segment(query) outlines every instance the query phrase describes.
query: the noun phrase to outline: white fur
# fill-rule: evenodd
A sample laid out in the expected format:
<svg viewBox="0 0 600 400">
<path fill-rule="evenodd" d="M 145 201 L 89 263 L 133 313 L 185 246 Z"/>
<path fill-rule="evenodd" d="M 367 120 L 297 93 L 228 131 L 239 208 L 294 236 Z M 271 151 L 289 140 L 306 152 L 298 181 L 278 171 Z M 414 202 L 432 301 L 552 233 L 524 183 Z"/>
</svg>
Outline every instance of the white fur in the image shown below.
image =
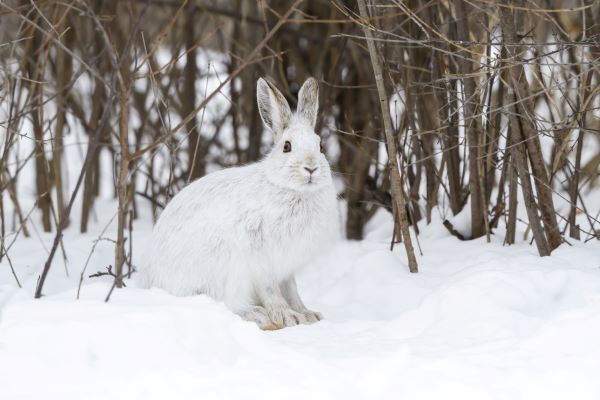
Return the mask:
<svg viewBox="0 0 600 400">
<path fill-rule="evenodd" d="M 192 183 L 175 196 L 162 213 L 155 227 L 140 273 L 142 285 L 160 287 L 176 295 L 206 294 L 224 303 L 235 312 L 267 329 L 314 322 L 321 318 L 320 314 L 306 309 L 297 292 L 293 275 L 320 251 L 330 246 L 339 236 L 337 203 L 328 162 L 320 151 L 320 139 L 314 132 L 314 119 L 310 122 L 306 116 L 317 115 L 316 93 L 312 93 L 313 103 L 301 105 L 315 109 L 288 116 L 289 120 L 280 120 L 287 112 L 271 108 L 280 106 L 280 101 L 269 102 L 271 121 L 278 119 L 275 129 L 286 125 L 282 132 L 274 132 L 276 140 L 270 153 L 259 162 L 246 166 L 227 169 L 210 174 Z M 283 147 L 286 140 L 291 143 L 292 150 L 284 154 Z M 304 85 L 316 91 L 316 81 L 310 80 Z M 283 97 L 279 92 L 269 98 Z M 311 175 L 305 168 L 316 169 Z M 268 90 L 278 90 L 267 85 Z M 263 85 L 259 79 L 259 91 Z"/>
</svg>

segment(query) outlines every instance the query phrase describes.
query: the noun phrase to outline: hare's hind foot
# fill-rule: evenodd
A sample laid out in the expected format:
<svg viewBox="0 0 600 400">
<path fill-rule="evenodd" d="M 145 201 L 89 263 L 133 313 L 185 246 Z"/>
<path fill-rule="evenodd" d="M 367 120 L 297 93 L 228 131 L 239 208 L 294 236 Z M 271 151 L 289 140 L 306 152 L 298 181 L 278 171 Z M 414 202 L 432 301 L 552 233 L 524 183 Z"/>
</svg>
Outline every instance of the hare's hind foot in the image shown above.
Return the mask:
<svg viewBox="0 0 600 400">
<path fill-rule="evenodd" d="M 283 326 L 275 324 L 270 318 L 267 311 L 264 307 L 260 306 L 252 306 L 238 313 L 239 316 L 244 320 L 256 323 L 260 329 L 265 330 L 275 330 L 283 328 Z"/>
<path fill-rule="evenodd" d="M 269 310 L 261 306 L 252 306 L 238 313 L 244 320 L 256 323 L 261 330 L 278 330 L 287 327 L 296 326 L 302 324 L 309 324 L 315 322 L 319 319 L 322 318 L 319 313 L 308 311 L 305 313 L 299 313 L 288 307 L 276 307 Z"/>
</svg>

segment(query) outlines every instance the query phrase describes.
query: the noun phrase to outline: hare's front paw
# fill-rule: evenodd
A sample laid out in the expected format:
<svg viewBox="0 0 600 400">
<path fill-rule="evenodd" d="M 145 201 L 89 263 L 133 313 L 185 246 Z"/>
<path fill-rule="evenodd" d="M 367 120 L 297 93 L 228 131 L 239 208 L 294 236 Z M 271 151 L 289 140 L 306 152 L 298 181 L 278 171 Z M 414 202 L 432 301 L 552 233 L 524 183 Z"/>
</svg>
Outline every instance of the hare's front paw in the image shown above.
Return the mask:
<svg viewBox="0 0 600 400">
<path fill-rule="evenodd" d="M 268 309 L 268 313 L 269 317 L 275 326 L 281 328 L 295 326 L 300 324 L 304 324 L 308 323 L 308 322 L 304 314 L 295 311 L 288 307 L 282 306 L 272 308 Z"/>
<path fill-rule="evenodd" d="M 323 315 L 321 313 L 314 311 L 306 309 L 302 312 L 302 313 L 306 320 L 308 324 L 316 323 L 317 322 L 323 319 Z"/>
</svg>

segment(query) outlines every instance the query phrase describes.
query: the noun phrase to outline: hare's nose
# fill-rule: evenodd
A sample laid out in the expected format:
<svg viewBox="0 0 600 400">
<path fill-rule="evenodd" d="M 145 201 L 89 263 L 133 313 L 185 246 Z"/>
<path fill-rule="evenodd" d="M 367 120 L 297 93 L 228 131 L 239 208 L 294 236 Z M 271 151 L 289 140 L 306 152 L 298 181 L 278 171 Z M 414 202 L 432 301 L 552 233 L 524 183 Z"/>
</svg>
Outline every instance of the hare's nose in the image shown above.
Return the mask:
<svg viewBox="0 0 600 400">
<path fill-rule="evenodd" d="M 304 167 L 304 169 L 308 171 L 310 175 L 311 174 L 312 175 L 317 169 L 317 167 L 310 169 L 312 168 Z"/>
</svg>

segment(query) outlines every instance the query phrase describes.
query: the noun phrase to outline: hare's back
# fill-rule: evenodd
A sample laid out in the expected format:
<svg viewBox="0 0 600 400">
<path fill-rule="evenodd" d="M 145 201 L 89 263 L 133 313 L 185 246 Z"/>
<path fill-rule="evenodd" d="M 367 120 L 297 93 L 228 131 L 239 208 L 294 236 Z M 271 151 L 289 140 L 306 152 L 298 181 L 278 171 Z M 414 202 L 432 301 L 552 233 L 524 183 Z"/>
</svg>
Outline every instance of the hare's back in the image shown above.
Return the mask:
<svg viewBox="0 0 600 400">
<path fill-rule="evenodd" d="M 198 228 L 204 227 L 208 229 L 211 225 L 223 226 L 238 212 L 248 204 L 250 194 L 255 186 L 252 182 L 255 178 L 252 170 L 254 166 L 230 168 L 211 173 L 193 182 L 178 193 L 167 205 L 160 216 L 154 230 L 173 229 L 180 230 L 186 226 Z"/>
</svg>

